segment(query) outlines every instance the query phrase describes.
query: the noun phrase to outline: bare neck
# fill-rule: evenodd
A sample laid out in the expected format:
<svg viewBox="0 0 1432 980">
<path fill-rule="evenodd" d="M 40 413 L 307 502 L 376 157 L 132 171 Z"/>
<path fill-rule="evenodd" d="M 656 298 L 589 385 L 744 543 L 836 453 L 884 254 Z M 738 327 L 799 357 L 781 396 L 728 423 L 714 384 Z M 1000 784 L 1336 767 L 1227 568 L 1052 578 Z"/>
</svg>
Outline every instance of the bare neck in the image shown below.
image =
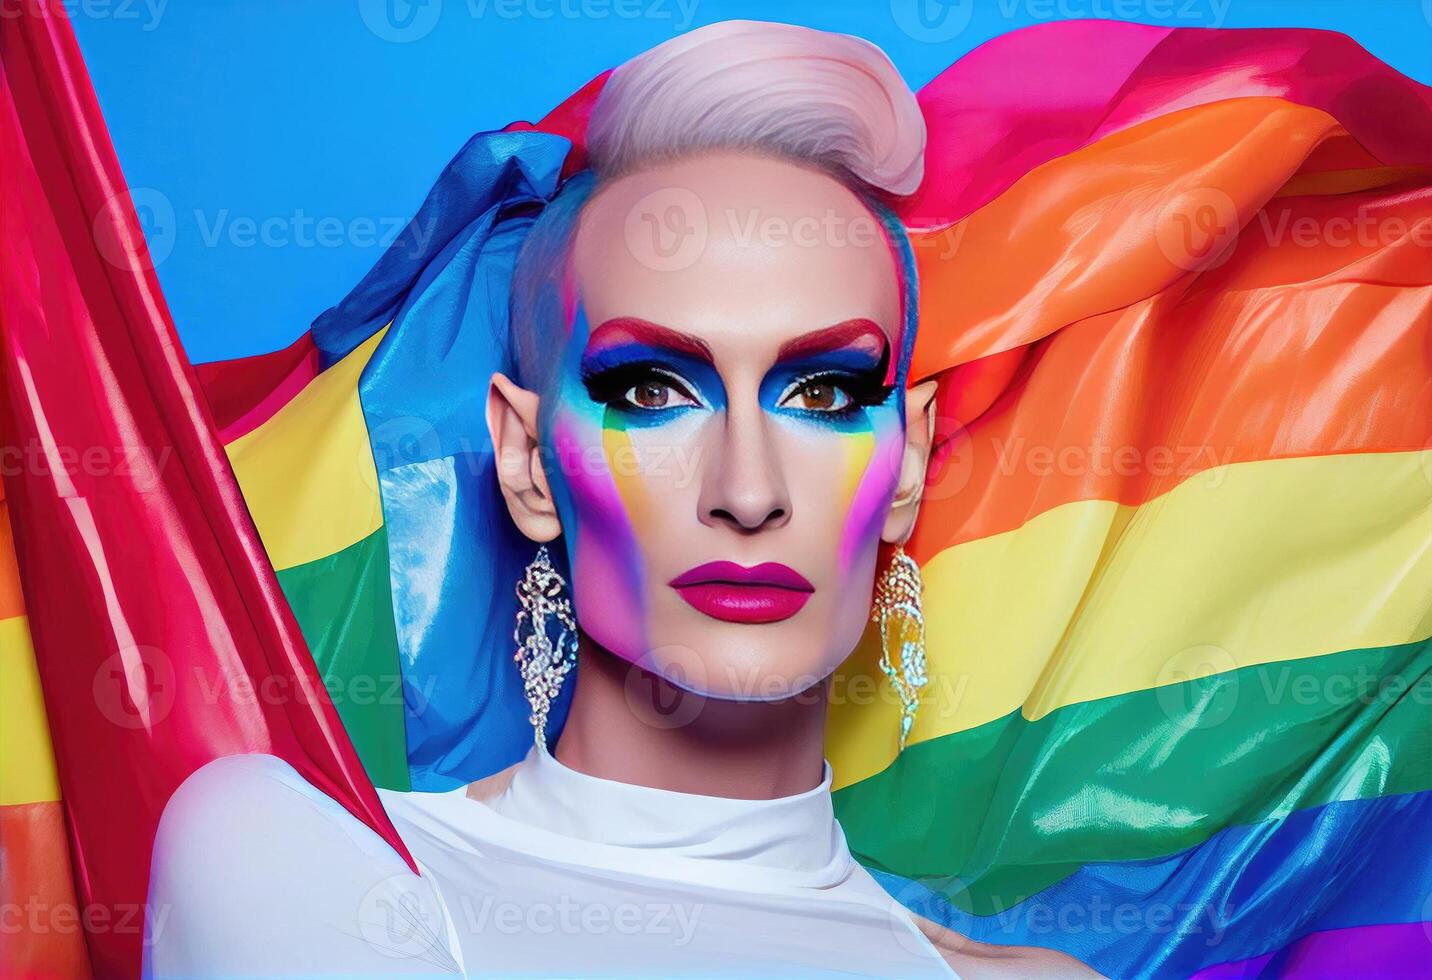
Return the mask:
<svg viewBox="0 0 1432 980">
<path fill-rule="evenodd" d="M 824 684 L 787 700 L 766 702 L 719 700 L 685 692 L 652 673 L 631 665 L 583 636 L 571 709 L 555 748 L 555 757 L 569 768 L 602 778 L 680 792 L 744 799 L 770 799 L 804 792 L 820 784 L 823 773 L 823 746 L 827 693 Z"/>
</svg>

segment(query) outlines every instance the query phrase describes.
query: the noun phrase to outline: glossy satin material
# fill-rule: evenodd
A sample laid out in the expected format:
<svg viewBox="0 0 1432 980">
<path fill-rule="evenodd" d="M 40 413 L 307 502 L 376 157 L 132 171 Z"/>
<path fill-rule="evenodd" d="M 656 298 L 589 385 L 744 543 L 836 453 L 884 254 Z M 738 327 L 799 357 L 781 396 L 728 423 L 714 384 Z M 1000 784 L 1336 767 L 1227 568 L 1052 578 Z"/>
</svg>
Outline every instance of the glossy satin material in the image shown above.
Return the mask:
<svg viewBox="0 0 1432 980">
<path fill-rule="evenodd" d="M 484 417 L 487 379 L 497 370 L 512 374 L 506 306 L 512 267 L 537 208 L 555 193 L 559 171 L 570 145 L 564 138 L 536 132 L 502 132 L 477 135 L 445 169 L 417 215 L 355 291 L 314 323 L 313 338 L 327 363 L 339 361 L 383 325 L 392 323 L 357 382 L 379 483 L 391 574 L 398 654 L 403 681 L 409 775 L 414 789 L 446 789 L 520 760 L 532 741 L 520 676 L 511 666 L 511 628 L 517 609 L 513 588 L 536 549 L 514 529 L 498 492 Z M 566 696 L 553 708 L 553 731 L 565 715 Z"/>
<path fill-rule="evenodd" d="M 0 934 L 0 963 L 19 976 L 45 975 L 56 980 L 91 976 L 83 931 L 55 929 L 59 917 L 78 907 L 63 804 L 60 794 L 53 750 L 15 555 L 9 508 L 0 482 L 0 908 L 22 910 L 28 908 L 37 913 L 27 921 L 14 919 Z"/>
<path fill-rule="evenodd" d="M 1413 923 L 1426 930 L 1424 905 L 1432 880 L 1425 837 L 1432 793 L 1425 792 L 1343 802 L 1296 811 L 1282 820 L 1226 828 L 1201 846 L 1161 857 L 1114 863 L 1090 862 L 1041 892 L 994 915 L 972 915 L 957 905 L 964 897 L 959 879 L 929 875 L 919 880 L 876 871 L 877 879 L 908 908 L 976 939 L 1003 944 L 1036 944 L 1059 948 L 1112 977 L 1186 977 L 1204 966 L 1278 950 L 1314 930 L 1339 930 L 1380 923 Z M 1428 963 L 1425 952 L 1432 938 L 1423 932 L 1423 957 L 1404 960 L 1404 975 L 1419 976 Z M 1124 802 L 1133 811 L 1140 801 Z"/>
<path fill-rule="evenodd" d="M 62 15 L 42 2 L 6 18 L 0 41 L 5 83 L 0 108 L 4 172 L 3 331 L 4 444 L 19 449 L 23 463 L 6 468 L 5 489 L 69 826 L 80 903 L 110 910 L 141 907 L 146 895 L 149 848 L 160 812 L 175 787 L 203 762 L 235 751 L 262 750 L 280 755 L 402 850 L 321 686 L 258 540 L 171 324 L 72 34 Z M 90 957 L 100 975 L 131 975 L 138 969 L 141 935 L 138 930 L 96 929 L 89 934 Z M 269 677 L 274 698 L 255 698 L 244 682 Z"/>
<path fill-rule="evenodd" d="M 1065 24 L 1012 33 L 974 52 L 922 92 L 939 175 L 909 207 L 921 277 L 922 326 L 914 374 L 941 374 L 945 430 L 910 550 L 924 569 L 932 687 L 904 753 L 877 734 L 895 730 L 896 708 L 846 699 L 832 709 L 829 754 L 837 769 L 837 807 L 855 849 L 904 901 L 980 939 L 1052 944 L 1115 976 L 1181 976 L 1223 961 L 1270 955 L 1312 932 L 1423 920 L 1432 846 L 1419 808 L 1432 783 L 1432 732 L 1425 711 L 1432 596 L 1432 383 L 1431 94 L 1335 34 L 1292 31 L 1178 31 L 1105 24 Z M 868 644 L 850 666 L 874 663 Z"/>
<path fill-rule="evenodd" d="M 840 818 L 855 852 L 902 902 L 977 938 L 1058 947 L 1116 976 L 1180 976 L 1228 962 L 1227 972 L 1314 966 L 1318 956 L 1368 964 L 1381 927 L 1422 923 L 1432 859 L 1425 815 L 1432 745 L 1423 694 L 1432 621 L 1432 259 L 1412 228 L 1432 227 L 1432 95 L 1339 35 L 1308 31 L 1185 31 L 1101 22 L 1060 22 L 1011 33 L 972 52 L 920 93 L 930 133 L 928 181 L 899 211 L 910 227 L 921 295 L 913 377 L 940 377 L 936 459 L 910 551 L 924 567 L 932 681 L 906 752 L 896 753 L 897 702 L 850 691 L 832 706 L 828 745 Z M 381 780 L 408 761 L 414 781 L 437 788 L 519 757 L 527 734 L 504 640 L 521 541 L 482 489 L 491 462 L 478 405 L 483 379 L 503 358 L 506 277 L 530 212 L 503 209 L 506 197 L 534 207 L 582 165 L 582 134 L 599 77 L 541 123 L 477 137 L 450 166 L 404 242 L 415 247 L 385 262 L 289 352 L 205 370 L 203 378 L 285 597 L 268 580 L 216 595 L 221 624 L 253 607 L 282 620 L 286 595 L 330 679 L 360 678 L 402 665 L 405 701 L 380 719 L 348 719 Z M 46 607 L 34 625 L 47 690 L 79 691 L 50 720 L 86 879 L 129 865 L 107 842 L 145 838 L 142 819 L 104 828 L 111 774 L 146 767 L 144 806 L 209 753 L 282 740 L 265 714 L 209 712 L 177 741 L 125 733 L 100 745 L 81 709 L 97 666 L 44 663 L 46 650 L 96 649 L 132 621 L 178 647 L 201 628 L 197 599 L 181 590 L 171 620 L 133 594 L 135 578 L 233 576 L 230 543 L 262 565 L 232 489 L 215 510 L 174 503 L 224 466 L 184 385 L 128 383 L 140 348 L 110 350 L 67 315 L 110 294 L 33 286 L 93 252 L 82 240 L 17 266 L 28 289 L 6 293 L 9 312 L 48 316 L 56 347 L 22 349 L 35 380 L 7 364 L 7 388 L 37 419 L 66 423 L 78 396 L 144 433 L 190 419 L 170 441 L 185 469 L 164 469 L 159 491 L 58 496 L 31 475 L 13 494 L 23 574 L 60 575 L 57 555 L 95 555 L 91 568 L 143 569 L 78 603 Z M 216 660 L 259 680 L 304 658 L 290 641 L 274 669 L 220 629 Z M 30 179 L 21 214 L 42 231 L 69 211 Z M 1113 902 L 1135 927 L 1079 926 Z M 877 676 L 872 645 L 862 645 L 844 674 Z M 6 73 L 29 64 L 26 52 L 7 22 Z M 160 333 L 168 377 L 187 378 L 166 330 Z M 318 759 L 343 739 L 321 711 Z M 1416 926 L 1393 937 L 1403 961 L 1419 950 Z M 51 154 L 83 177 L 82 154 Z M 83 365 L 89 386 L 56 387 Z"/>
<path fill-rule="evenodd" d="M 1367 155 L 1386 164 L 1424 164 L 1432 132 L 1427 88 L 1372 57 L 1355 40 L 1335 32 L 1292 28 L 1228 30 L 1192 30 L 1101 20 L 1044 23 L 1002 35 L 958 60 L 918 92 L 928 129 L 927 180 L 901 210 L 912 229 L 938 228 L 970 215 L 1044 163 L 1169 113 L 1232 99 L 1271 97 L 1300 105 L 1321 107 L 1337 118 Z"/>
</svg>

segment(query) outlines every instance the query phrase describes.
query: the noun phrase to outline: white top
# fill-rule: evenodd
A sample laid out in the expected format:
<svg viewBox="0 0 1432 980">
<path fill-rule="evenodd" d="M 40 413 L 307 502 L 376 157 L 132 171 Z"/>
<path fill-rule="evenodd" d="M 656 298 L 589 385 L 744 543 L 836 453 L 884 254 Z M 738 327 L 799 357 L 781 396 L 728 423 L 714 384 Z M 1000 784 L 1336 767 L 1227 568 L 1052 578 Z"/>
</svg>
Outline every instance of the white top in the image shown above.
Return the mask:
<svg viewBox="0 0 1432 980">
<path fill-rule="evenodd" d="M 170 800 L 160 824 L 153 859 L 144 973 L 150 976 L 387 976 L 412 974 L 486 976 L 956 976 L 909 916 L 852 857 L 831 806 L 829 764 L 820 787 L 776 800 L 739 800 L 666 791 L 588 776 L 534 748 L 523 761 L 495 778 L 486 801 L 471 799 L 463 787 L 444 793 L 380 792 L 382 803 L 424 874 L 417 877 L 380 837 L 276 757 L 256 754 L 216 759 L 189 777 Z"/>
</svg>

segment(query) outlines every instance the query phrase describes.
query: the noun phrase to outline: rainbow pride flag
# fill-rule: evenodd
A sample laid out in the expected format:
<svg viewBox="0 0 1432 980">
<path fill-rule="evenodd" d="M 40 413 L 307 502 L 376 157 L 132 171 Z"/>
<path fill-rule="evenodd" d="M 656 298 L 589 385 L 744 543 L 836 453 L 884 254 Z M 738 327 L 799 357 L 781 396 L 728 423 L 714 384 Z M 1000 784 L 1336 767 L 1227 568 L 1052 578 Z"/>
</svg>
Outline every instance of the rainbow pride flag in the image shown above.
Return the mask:
<svg viewBox="0 0 1432 980">
<path fill-rule="evenodd" d="M 80 924 L 64 815 L 51 741 L 17 567 L 8 503 L 0 496 L 0 679 L 0 841 L 0 905 L 7 917 L 0 935 L 0 961 L 9 975 L 65 978 L 90 976 L 84 933 Z"/>
<path fill-rule="evenodd" d="M 871 634 L 836 677 L 828 743 L 839 815 L 855 853 L 907 907 L 980 940 L 1060 948 L 1112 977 L 1432 976 L 1432 356 L 1432 91 L 1397 74 L 1341 34 L 1295 30 L 1178 30 L 1095 21 L 1055 23 L 1002 36 L 964 57 L 920 93 L 930 135 L 925 186 L 901 207 L 919 263 L 921 321 L 911 378 L 941 377 L 936 457 L 911 551 L 924 569 L 931 677 L 908 747 L 897 751 L 899 702 L 883 683 Z M 582 162 L 582 135 L 600 77 L 541 122 L 478 136 L 454 158 L 414 221 L 365 280 L 284 352 L 196 367 L 194 385 L 263 547 L 258 573 L 272 575 L 327 695 L 318 708 L 285 702 L 276 720 L 335 710 L 372 784 L 399 789 L 445 789 L 515 762 L 531 739 L 510 653 L 511 586 L 528 554 L 496 498 L 480 408 L 485 379 L 506 357 L 505 280 L 532 215 Z M 95 762 L 67 733 L 82 726 L 72 705 L 50 717 L 61 787 L 82 786 Z M 71 821 L 80 892 L 117 894 L 92 872 L 114 859 L 99 833 Z M 43 761 L 47 722 L 32 692 L 24 732 L 0 731 Z M 67 650 L 35 634 L 45 707 L 64 695 L 44 665 Z M 140 770 L 168 751 L 153 741 L 114 752 L 112 764 Z M 330 770 L 348 748 L 282 745 Z M 233 745 L 208 733 L 175 774 Z M 136 803 L 134 839 L 163 805 L 157 789 Z M 170 644 L 174 662 L 203 663 L 207 650 Z M 378 827 L 358 788 L 336 790 Z M 33 886 L 5 871 L 7 895 Z M 11 630 L 0 655 L 25 650 Z"/>
<path fill-rule="evenodd" d="M 0 974 L 11 977 L 137 976 L 146 928 L 158 921 L 146 904 L 150 853 L 159 815 L 174 790 L 194 770 L 216 757 L 257 750 L 281 756 L 406 855 L 327 695 L 241 497 L 192 368 L 182 354 L 75 40 L 58 1 L 7 9 L 0 35 L 0 204 L 5 230 L 0 246 L 0 467 L 4 490 L 0 518 L 0 947 Z"/>
<path fill-rule="evenodd" d="M 1344 36 L 1321 32 L 1178 30 L 1096 22 L 1049 25 L 1004 36 L 969 54 L 920 93 L 931 134 L 930 181 L 905 213 L 916 234 L 922 298 L 914 377 L 943 372 L 947 433 L 912 545 L 925 577 L 932 679 L 907 749 L 896 756 L 897 705 L 838 698 L 830 718 L 838 813 L 857 853 L 909 907 L 981 940 L 1059 947 L 1111 976 L 1400 975 L 1432 972 L 1432 675 L 1432 92 L 1389 70 Z"/>
</svg>

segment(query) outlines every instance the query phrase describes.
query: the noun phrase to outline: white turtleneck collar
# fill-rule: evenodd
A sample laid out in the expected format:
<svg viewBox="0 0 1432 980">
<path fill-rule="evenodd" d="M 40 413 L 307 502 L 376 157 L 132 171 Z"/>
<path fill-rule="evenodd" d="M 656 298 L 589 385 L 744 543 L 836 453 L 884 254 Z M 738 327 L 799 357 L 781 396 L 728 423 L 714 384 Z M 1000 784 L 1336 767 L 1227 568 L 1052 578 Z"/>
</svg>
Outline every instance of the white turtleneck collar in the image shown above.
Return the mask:
<svg viewBox="0 0 1432 980">
<path fill-rule="evenodd" d="M 231 756 L 209 764 L 188 778 L 167 807 L 155 845 L 153 907 L 178 909 L 174 919 L 148 941 L 145 970 L 158 975 L 577 977 L 924 977 L 948 980 L 955 974 L 906 910 L 852 860 L 831 809 L 829 766 L 819 787 L 775 800 L 732 800 L 637 786 L 581 774 L 536 749 L 521 762 L 475 787 L 440 793 L 378 791 L 418 870 L 416 876 L 384 840 L 279 758 L 261 754 Z"/>
<path fill-rule="evenodd" d="M 465 786 L 445 794 L 449 820 L 468 825 L 483 838 L 557 862 L 684 879 L 718 886 L 749 887 L 756 877 L 777 890 L 832 887 L 847 879 L 855 866 L 830 802 L 831 768 L 826 762 L 821 783 L 807 792 L 773 799 L 736 799 L 679 792 L 611 780 L 582 773 L 559 762 L 543 747 L 533 747 L 524 759 L 504 773 L 497 790 L 480 800 L 468 798 Z"/>
<path fill-rule="evenodd" d="M 522 761 L 487 779 L 443 793 L 379 793 L 423 873 L 417 907 L 437 910 L 425 920 L 448 935 L 448 947 L 471 974 L 506 976 L 539 972 L 567 976 L 812 976 L 953 977 L 953 973 L 908 913 L 853 860 L 833 811 L 829 764 L 818 787 L 791 796 L 762 800 L 713 797 L 620 782 L 578 772 L 534 746 Z"/>
</svg>

